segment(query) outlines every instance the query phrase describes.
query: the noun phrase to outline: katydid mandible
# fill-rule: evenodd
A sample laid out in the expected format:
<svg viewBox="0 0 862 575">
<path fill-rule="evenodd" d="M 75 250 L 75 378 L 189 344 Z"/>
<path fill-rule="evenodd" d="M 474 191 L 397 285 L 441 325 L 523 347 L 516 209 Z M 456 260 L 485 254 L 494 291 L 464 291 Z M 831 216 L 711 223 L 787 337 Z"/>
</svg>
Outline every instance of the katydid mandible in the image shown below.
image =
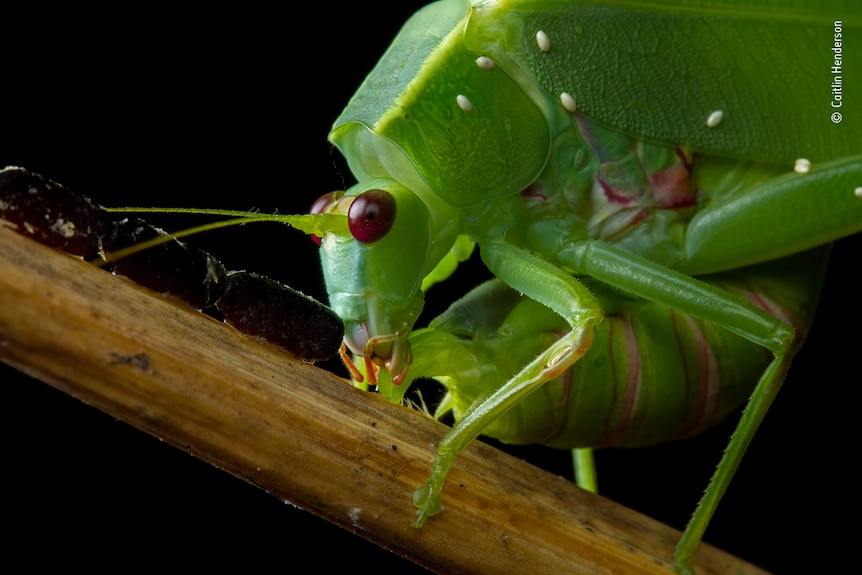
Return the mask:
<svg viewBox="0 0 862 575">
<path fill-rule="evenodd" d="M 494 276 L 563 319 L 567 332 L 537 352 L 526 368 L 504 385 L 489 381 L 486 399 L 457 424 L 437 458 L 434 475 L 418 496 L 421 522 L 438 510 L 445 472 L 461 448 L 531 392 L 590 358 L 590 346 L 608 311 L 578 277 L 600 291 L 606 286 L 736 335 L 772 354 L 728 453 L 678 548 L 677 569 L 684 573 L 709 518 L 792 361 L 796 332 L 789 324 L 695 276 L 718 274 L 796 254 L 862 230 L 860 104 L 820 96 L 830 91 L 833 35 L 858 27 L 859 10 L 847 2 L 836 16 L 794 4 L 775 14 L 764 6 L 631 7 L 582 5 L 576 2 L 467 2 L 452 0 L 432 5 L 412 19 L 335 124 L 330 138 L 343 152 L 359 184 L 318 204 L 316 217 L 293 220 L 294 225 L 321 237 L 321 254 L 331 304 L 348 326 L 344 339 L 373 383 L 408 382 L 411 365 L 428 353 L 410 333 L 422 307 L 424 289 L 446 278 L 475 242 Z M 802 300 L 814 301 L 817 289 L 799 288 Z M 838 102 L 844 119 L 837 125 L 829 117 Z M 491 310 L 501 296 L 488 296 L 479 306 Z M 860 64 L 843 63 L 848 79 Z M 793 291 L 794 279 L 777 282 Z M 823 36 L 825 51 L 813 42 Z"/>
</svg>

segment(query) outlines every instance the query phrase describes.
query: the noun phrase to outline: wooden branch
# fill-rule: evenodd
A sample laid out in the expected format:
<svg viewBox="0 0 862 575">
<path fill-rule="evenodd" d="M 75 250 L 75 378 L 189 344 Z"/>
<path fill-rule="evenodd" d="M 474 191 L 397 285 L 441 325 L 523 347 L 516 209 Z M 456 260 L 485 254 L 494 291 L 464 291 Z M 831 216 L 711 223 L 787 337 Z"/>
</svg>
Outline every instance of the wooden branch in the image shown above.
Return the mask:
<svg viewBox="0 0 862 575">
<path fill-rule="evenodd" d="M 206 316 L 64 254 L 59 253 L 0 228 L 0 359 L 11 365 L 247 481 L 439 573 L 666 573 L 678 532 L 476 441 L 456 461 L 443 495 L 444 511 L 419 530 L 409 526 L 415 515 L 410 494 L 428 475 L 433 447 L 447 429 L 417 412 L 393 405 L 311 365 L 296 362 L 272 346 L 252 340 Z M 698 574 L 764 572 L 703 543 L 696 559 Z"/>
</svg>

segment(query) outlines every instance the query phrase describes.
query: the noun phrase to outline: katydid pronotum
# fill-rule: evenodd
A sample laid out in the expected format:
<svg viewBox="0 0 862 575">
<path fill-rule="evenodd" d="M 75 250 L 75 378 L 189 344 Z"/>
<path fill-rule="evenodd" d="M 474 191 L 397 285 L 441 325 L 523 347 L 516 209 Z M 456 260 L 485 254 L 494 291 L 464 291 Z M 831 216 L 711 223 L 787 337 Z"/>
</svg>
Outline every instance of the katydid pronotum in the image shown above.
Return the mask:
<svg viewBox="0 0 862 575">
<path fill-rule="evenodd" d="M 756 110 L 750 110 L 746 112 L 752 115 L 753 118 L 756 113 Z M 725 118 L 726 121 L 729 117 L 727 114 Z M 828 47 L 830 46 L 827 46 L 826 52 L 829 52 Z M 158 203 L 158 201 L 154 201 L 150 203 Z M 282 206 L 282 211 L 287 211 L 283 208 Z M 847 129 L 850 129 L 849 124 Z M 858 106 L 855 108 L 853 109 L 858 109 Z M 828 37 L 827 40 L 829 40 Z M 826 43 L 829 44 L 829 42 Z M 827 56 L 829 55 L 828 53 Z M 849 94 L 848 97 L 849 99 Z"/>
</svg>

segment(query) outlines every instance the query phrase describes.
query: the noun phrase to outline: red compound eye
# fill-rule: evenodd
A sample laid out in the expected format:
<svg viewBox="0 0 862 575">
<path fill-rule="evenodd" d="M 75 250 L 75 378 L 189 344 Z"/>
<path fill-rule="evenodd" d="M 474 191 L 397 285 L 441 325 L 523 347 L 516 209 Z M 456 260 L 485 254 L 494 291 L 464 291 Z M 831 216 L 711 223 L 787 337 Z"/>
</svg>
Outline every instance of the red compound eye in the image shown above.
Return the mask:
<svg viewBox="0 0 862 575">
<path fill-rule="evenodd" d="M 361 243 L 371 243 L 382 239 L 389 231 L 393 225 L 396 213 L 396 206 L 394 198 L 388 192 L 378 189 L 373 189 L 362 193 L 354 199 L 350 206 L 348 214 L 348 227 L 354 238 Z"/>
<path fill-rule="evenodd" d="M 312 205 L 308 213 L 315 214 L 322 213 L 327 210 L 339 201 L 344 194 L 344 191 L 334 191 L 325 194 L 318 198 Z"/>
<path fill-rule="evenodd" d="M 322 213 L 328 210 L 338 202 L 344 194 L 344 191 L 335 191 L 324 194 L 315 201 L 310 208 L 309 213 L 312 214 L 317 214 Z M 315 235 L 309 235 L 319 247 L 321 244 L 321 238 Z"/>
</svg>

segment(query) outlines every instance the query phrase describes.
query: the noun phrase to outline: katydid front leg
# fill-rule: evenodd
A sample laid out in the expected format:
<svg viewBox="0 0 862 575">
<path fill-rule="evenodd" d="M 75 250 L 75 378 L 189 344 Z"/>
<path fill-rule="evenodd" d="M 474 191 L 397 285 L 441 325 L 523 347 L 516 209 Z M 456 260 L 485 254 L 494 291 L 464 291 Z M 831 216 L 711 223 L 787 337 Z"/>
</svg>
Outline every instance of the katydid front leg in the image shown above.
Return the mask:
<svg viewBox="0 0 862 575">
<path fill-rule="evenodd" d="M 455 457 L 491 423 L 543 384 L 560 376 L 585 354 L 591 346 L 596 328 L 603 319 L 603 313 L 597 300 L 581 283 L 558 267 L 519 248 L 505 244 L 491 244 L 482 249 L 483 260 L 497 277 L 518 291 L 551 308 L 570 324 L 572 330 L 556 341 L 505 384 L 470 410 L 442 440 L 432 466 L 432 473 L 425 485 L 414 492 L 413 502 L 421 510 L 413 527 L 421 527 L 428 517 L 437 513 L 442 509 L 441 494 L 445 479 Z"/>
</svg>

